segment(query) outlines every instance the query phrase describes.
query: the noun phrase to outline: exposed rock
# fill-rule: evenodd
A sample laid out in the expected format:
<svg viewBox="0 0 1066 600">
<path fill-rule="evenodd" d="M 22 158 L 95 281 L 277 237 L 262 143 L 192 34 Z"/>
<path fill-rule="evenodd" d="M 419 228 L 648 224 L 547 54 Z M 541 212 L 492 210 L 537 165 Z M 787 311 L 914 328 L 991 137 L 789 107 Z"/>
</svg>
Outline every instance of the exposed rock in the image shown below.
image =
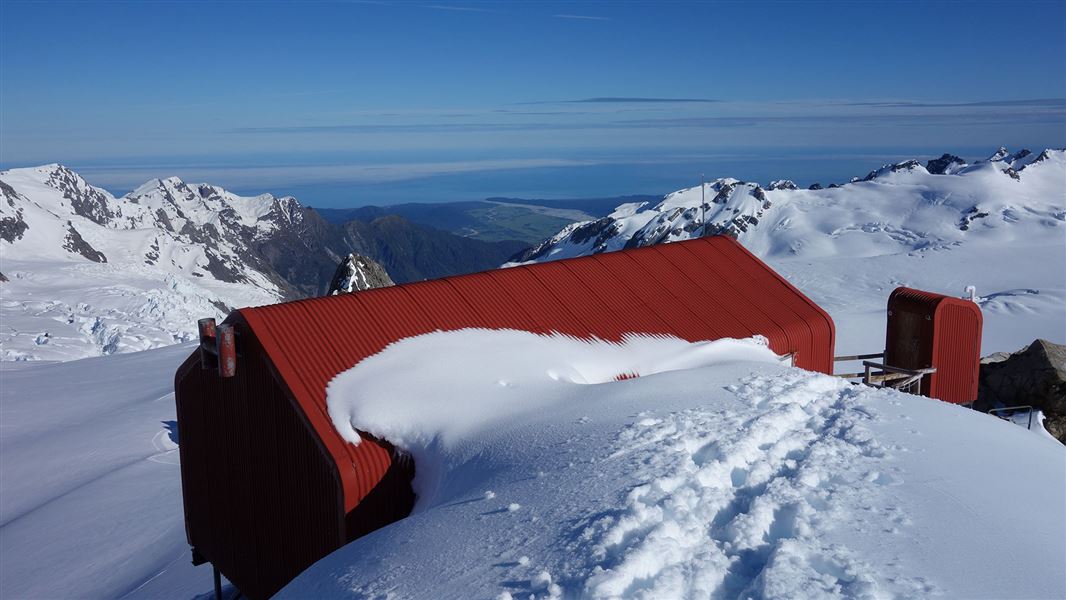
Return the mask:
<svg viewBox="0 0 1066 600">
<path fill-rule="evenodd" d="M 713 203 L 724 204 L 727 202 L 730 195 L 738 184 L 727 183 L 723 183 L 715 196 L 712 200 Z"/>
<path fill-rule="evenodd" d="M 910 170 L 921 166 L 917 160 L 912 159 L 906 161 L 894 164 L 890 169 L 893 173 L 901 170 Z"/>
<path fill-rule="evenodd" d="M 1030 165 L 1041 162 L 1050 158 L 1051 156 L 1051 151 L 1045 148 L 1038 157 L 1029 163 Z"/>
<path fill-rule="evenodd" d="M 890 165 L 884 165 L 879 169 L 869 172 L 866 177 L 861 180 L 864 181 L 871 181 L 879 177 L 888 173 L 893 173 L 901 171 L 907 171 L 921 167 L 920 163 L 916 160 L 913 159 Z"/>
<path fill-rule="evenodd" d="M 572 236 L 574 243 L 581 244 L 586 242 L 591 239 L 596 238 L 597 242 L 601 237 L 613 235 L 615 220 L 609 217 L 605 217 L 580 226 L 574 229 Z"/>
<path fill-rule="evenodd" d="M 989 213 L 981 210 L 975 205 L 963 214 L 960 220 L 958 227 L 960 230 L 965 231 L 969 230 L 974 221 L 988 217 Z"/>
<path fill-rule="evenodd" d="M 23 219 L 22 210 L 18 209 L 13 217 L 0 217 L 0 239 L 8 242 L 12 242 L 17 239 L 21 239 L 28 226 Z"/>
<path fill-rule="evenodd" d="M 939 158 L 928 161 L 926 165 L 927 171 L 932 174 L 949 174 L 953 172 L 958 168 L 966 165 L 966 161 L 960 157 L 946 153 Z"/>
<path fill-rule="evenodd" d="M 365 256 L 357 254 L 350 254 L 343 262 L 339 264 L 330 284 L 327 295 L 332 295 L 355 292 L 369 289 L 392 286 L 395 284 L 381 265 Z"/>
<path fill-rule="evenodd" d="M 82 177 L 65 166 L 59 165 L 54 165 L 45 168 L 50 168 L 51 172 L 46 184 L 61 192 L 66 199 L 70 201 L 74 214 L 84 217 L 98 224 L 107 226 L 115 219 L 121 216 L 121 210 L 109 201 L 107 196 L 98 189 L 88 184 Z"/>
<path fill-rule="evenodd" d="M 6 282 L 10 280 L 1 272 L 0 273 L 0 282 Z"/>
<path fill-rule="evenodd" d="M 22 238 L 23 233 L 28 229 L 28 224 L 24 221 L 23 211 L 18 202 L 26 200 L 8 184 L 0 179 L 0 195 L 5 201 L 6 207 L 0 205 L 0 239 L 9 242 Z M 12 209 L 15 214 L 11 215 Z"/>
<path fill-rule="evenodd" d="M 776 190 L 780 189 L 791 190 L 796 190 L 797 188 L 796 184 L 790 180 L 775 180 L 770 183 L 768 187 L 769 190 Z"/>
<path fill-rule="evenodd" d="M 1011 353 L 1005 352 L 997 352 L 980 359 L 980 364 L 988 364 L 1001 362 L 1011 357 Z"/>
<path fill-rule="evenodd" d="M 823 189 L 822 185 L 819 183 L 814 183 L 808 187 L 809 190 L 819 190 Z"/>
<path fill-rule="evenodd" d="M 72 224 L 68 220 L 68 231 L 63 244 L 63 248 L 73 253 L 78 254 L 94 262 L 103 263 L 107 262 L 105 255 L 94 248 L 87 242 L 82 237 Z"/>
<path fill-rule="evenodd" d="M 1035 341 L 1026 348 L 997 361 L 982 362 L 980 369 L 979 390 L 978 398 L 974 406 L 978 410 L 987 411 L 993 408 L 1015 406 L 1031 406 L 1045 414 L 1045 426 L 1052 435 L 1066 444 L 1066 346 L 1040 339 Z"/>
<path fill-rule="evenodd" d="M 1010 156 L 1010 151 L 1006 148 L 1001 146 L 998 150 L 986 159 L 989 162 L 994 162 L 1001 161 L 1005 159 Z"/>
</svg>

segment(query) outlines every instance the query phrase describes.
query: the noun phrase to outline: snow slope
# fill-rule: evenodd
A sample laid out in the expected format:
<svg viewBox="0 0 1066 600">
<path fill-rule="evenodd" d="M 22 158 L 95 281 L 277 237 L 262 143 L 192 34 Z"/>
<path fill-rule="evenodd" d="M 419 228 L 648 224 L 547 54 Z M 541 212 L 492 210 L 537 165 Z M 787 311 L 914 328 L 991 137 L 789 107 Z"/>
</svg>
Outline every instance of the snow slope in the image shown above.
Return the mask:
<svg viewBox="0 0 1066 600">
<path fill-rule="evenodd" d="M 274 303 L 286 296 L 285 284 L 252 247 L 282 229 L 297 226 L 302 218 L 301 208 L 294 198 L 241 197 L 207 184 L 189 185 L 176 178 L 153 180 L 120 199 L 87 183 L 79 175 L 59 164 L 0 172 L 0 271 L 7 280 L 0 284 L 0 315 L 4 323 L 0 336 L 0 360 L 60 360 L 147 349 L 193 339 L 196 319 L 207 316 L 223 316 L 233 307 Z"/>
<path fill-rule="evenodd" d="M 877 352 L 883 347 L 885 305 L 890 291 L 901 284 L 960 297 L 966 285 L 976 285 L 987 321 L 983 353 L 1020 349 L 1038 336 L 1066 342 L 1066 242 L 1066 150 L 1010 153 L 1002 148 L 987 160 L 968 165 L 951 157 L 928 163 L 933 173 L 913 160 L 882 167 L 859 180 L 829 189 L 797 190 L 787 182 L 774 182 L 769 188 L 725 178 L 708 183 L 702 196 L 700 186 L 674 192 L 656 206 L 624 205 L 606 219 L 573 224 L 522 257 L 524 262 L 536 262 L 687 239 L 704 234 L 700 197 L 706 197 L 706 232 L 731 234 L 826 309 L 838 324 L 838 354 Z"/>
<path fill-rule="evenodd" d="M 413 516 L 347 545 L 307 570 L 279 595 L 290 598 L 761 597 L 765 598 L 884 597 L 1050 598 L 1066 596 L 1066 451 L 1061 445 L 1012 424 L 956 406 L 891 391 L 859 387 L 831 377 L 784 367 L 758 342 L 727 340 L 693 345 L 671 338 L 632 338 L 622 346 L 516 332 L 469 330 L 404 339 L 338 377 L 329 388 L 330 413 L 341 432 L 356 426 L 399 443 L 415 455 L 419 499 Z M 431 365 L 432 377 L 412 377 L 411 364 Z M 616 375 L 636 372 L 644 376 L 615 382 Z"/>
<path fill-rule="evenodd" d="M 0 597 L 32 599 L 81 598 L 189 598 L 212 591 L 210 567 L 192 568 L 184 531 L 173 392 L 173 373 L 193 349 L 187 344 L 162 349 L 59 363 L 0 362 Z"/>
</svg>

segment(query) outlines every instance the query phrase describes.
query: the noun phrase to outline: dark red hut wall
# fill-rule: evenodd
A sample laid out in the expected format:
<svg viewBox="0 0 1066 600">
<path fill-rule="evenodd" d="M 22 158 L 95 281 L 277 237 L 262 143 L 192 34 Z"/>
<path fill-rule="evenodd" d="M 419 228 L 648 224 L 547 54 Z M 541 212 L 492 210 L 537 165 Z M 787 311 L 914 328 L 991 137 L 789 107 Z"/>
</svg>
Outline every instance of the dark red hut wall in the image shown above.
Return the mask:
<svg viewBox="0 0 1066 600">
<path fill-rule="evenodd" d="M 827 373 L 832 369 L 834 330 L 828 315 L 736 242 L 728 237 L 714 237 L 507 269 L 239 311 L 298 400 L 338 466 L 344 490 L 345 511 L 351 511 L 380 479 L 389 465 L 388 453 L 375 444 L 347 445 L 330 424 L 326 406 L 326 386 L 333 377 L 397 340 L 434 331 L 470 328 L 509 328 L 541 333 L 554 331 L 579 337 L 595 337 L 616 341 L 630 333 L 668 334 L 692 341 L 764 334 L 778 353 L 798 352 L 798 366 Z"/>
<path fill-rule="evenodd" d="M 189 542 L 250 598 L 264 598 L 273 594 L 305 568 L 346 541 L 340 481 L 332 457 L 326 453 L 298 407 L 273 376 L 260 346 L 252 336 L 242 336 L 240 363 L 235 377 L 221 380 L 214 369 L 202 370 L 196 353 L 178 371 L 175 384 L 186 529 Z"/>
</svg>

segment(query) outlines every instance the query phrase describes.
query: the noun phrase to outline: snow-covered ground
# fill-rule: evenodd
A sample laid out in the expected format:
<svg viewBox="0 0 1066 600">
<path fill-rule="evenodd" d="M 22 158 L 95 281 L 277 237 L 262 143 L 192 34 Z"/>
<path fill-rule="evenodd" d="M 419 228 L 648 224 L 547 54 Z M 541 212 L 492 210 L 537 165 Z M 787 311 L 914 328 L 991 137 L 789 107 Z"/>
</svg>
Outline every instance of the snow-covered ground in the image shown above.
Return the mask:
<svg viewBox="0 0 1066 600">
<path fill-rule="evenodd" d="M 672 339 L 633 338 L 624 347 L 522 333 L 471 330 L 403 340 L 335 379 L 329 390 L 330 411 L 339 429 L 350 434 L 352 425 L 399 443 L 415 455 L 419 499 L 413 516 L 346 546 L 310 568 L 280 594 L 286 598 L 637 597 L 649 598 L 730 597 L 793 598 L 840 597 L 1060 598 L 1066 595 L 1066 451 L 1061 444 L 1004 421 L 949 404 L 891 391 L 858 387 L 834 378 L 781 366 L 771 352 L 751 341 L 725 340 L 695 345 Z M 411 364 L 429 365 L 431 377 L 412 377 Z M 643 376 L 616 382 L 616 375 L 633 373 Z"/>
<path fill-rule="evenodd" d="M 415 515 L 343 548 L 310 569 L 283 592 L 282 597 L 518 597 L 559 595 L 672 597 L 712 590 L 712 597 L 916 596 L 1042 598 L 1066 595 L 1066 513 L 1066 449 L 1051 439 L 1004 421 L 924 398 L 851 386 L 839 380 L 781 366 L 773 355 L 752 340 L 693 344 L 670 338 L 632 338 L 623 347 L 514 332 L 466 331 L 407 339 L 337 378 L 330 388 L 330 408 L 344 431 L 351 422 L 400 442 L 416 455 L 420 496 Z M 188 345 L 70 362 L 0 363 L 0 594 L 5 598 L 195 598 L 211 593 L 210 567 L 191 567 L 183 527 L 172 388 L 173 372 L 193 348 Z M 425 365 L 426 377 L 411 377 L 410 364 Z"/>
<path fill-rule="evenodd" d="M 0 597 L 9 599 L 110 598 L 191 598 L 212 591 L 210 567 L 192 568 L 184 531 L 172 375 L 193 348 L 187 344 L 155 350 L 59 363 L 0 362 Z"/>
</svg>

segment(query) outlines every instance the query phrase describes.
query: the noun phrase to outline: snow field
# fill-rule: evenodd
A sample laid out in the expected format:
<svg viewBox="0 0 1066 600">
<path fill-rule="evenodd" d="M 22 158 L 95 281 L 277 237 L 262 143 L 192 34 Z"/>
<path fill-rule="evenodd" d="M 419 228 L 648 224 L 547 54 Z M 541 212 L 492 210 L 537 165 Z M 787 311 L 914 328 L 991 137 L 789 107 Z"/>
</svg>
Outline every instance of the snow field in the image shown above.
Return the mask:
<svg viewBox="0 0 1066 600">
<path fill-rule="evenodd" d="M 851 405 L 860 389 L 841 381 L 791 370 L 775 378 L 753 376 L 729 388 L 755 411 L 736 413 L 691 409 L 656 418 L 643 418 L 620 431 L 612 458 L 623 457 L 643 483 L 628 491 L 621 509 L 592 517 L 578 538 L 590 542 L 573 546 L 573 554 L 592 558 L 582 569 L 589 573 L 582 594 L 596 598 L 634 597 L 653 598 L 713 597 L 877 597 L 879 588 L 874 573 L 907 585 L 914 594 L 927 594 L 932 588 L 920 578 L 913 579 L 883 565 L 871 566 L 844 545 L 823 543 L 819 533 L 865 509 L 869 520 L 880 522 L 884 533 L 894 533 L 906 519 L 898 508 L 862 506 L 877 494 L 877 486 L 891 484 L 893 477 L 876 469 L 887 453 L 862 425 L 872 417 Z"/>
<path fill-rule="evenodd" d="M 210 567 L 192 567 L 184 530 L 175 411 L 172 383 L 175 370 L 193 349 L 189 344 L 156 350 L 58 363 L 0 363 L 0 597 L 32 600 L 64 598 L 172 598 L 185 600 L 212 591 Z"/>
<path fill-rule="evenodd" d="M 281 592 L 280 597 L 528 598 L 841 597 L 1060 597 L 1066 594 L 1066 517 L 1060 507 L 1066 488 L 1066 454 L 1061 445 L 1010 423 L 938 401 L 851 385 L 836 378 L 784 367 L 758 342 L 732 340 L 673 347 L 673 368 L 642 370 L 640 378 L 617 381 L 605 374 L 631 371 L 647 345 L 678 343 L 656 338 L 633 338 L 616 354 L 608 343 L 503 331 L 467 330 L 403 340 L 337 378 L 329 389 L 330 409 L 339 428 L 354 426 L 395 441 L 414 454 L 419 498 L 412 516 L 356 541 L 318 562 Z M 519 358 L 502 357 L 491 337 L 500 336 Z M 412 363 L 434 370 L 431 377 L 410 377 Z"/>
</svg>

